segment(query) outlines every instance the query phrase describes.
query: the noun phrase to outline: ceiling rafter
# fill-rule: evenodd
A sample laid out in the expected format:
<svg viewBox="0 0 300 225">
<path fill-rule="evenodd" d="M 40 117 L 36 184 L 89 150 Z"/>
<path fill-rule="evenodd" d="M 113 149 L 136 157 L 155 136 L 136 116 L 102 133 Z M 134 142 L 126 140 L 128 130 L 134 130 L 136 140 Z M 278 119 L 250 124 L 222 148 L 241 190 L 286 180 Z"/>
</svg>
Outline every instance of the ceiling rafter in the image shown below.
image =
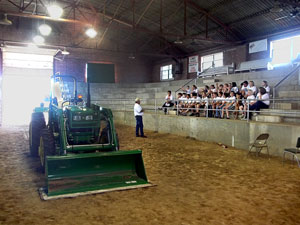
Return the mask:
<svg viewBox="0 0 300 225">
<path fill-rule="evenodd" d="M 298 0 L 277 0 L 278 2 L 288 5 L 295 7 L 300 7 L 300 1 Z"/>
</svg>

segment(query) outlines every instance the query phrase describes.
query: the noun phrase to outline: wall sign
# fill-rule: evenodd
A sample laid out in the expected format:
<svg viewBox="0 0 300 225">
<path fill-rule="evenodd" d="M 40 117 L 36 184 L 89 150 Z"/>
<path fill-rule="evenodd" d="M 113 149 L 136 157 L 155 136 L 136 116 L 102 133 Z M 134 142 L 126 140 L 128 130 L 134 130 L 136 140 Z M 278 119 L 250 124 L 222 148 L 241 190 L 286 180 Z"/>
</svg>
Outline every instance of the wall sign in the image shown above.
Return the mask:
<svg viewBox="0 0 300 225">
<path fill-rule="evenodd" d="M 250 54 L 253 53 L 265 51 L 267 51 L 268 47 L 267 39 L 262 39 L 264 40 L 261 40 L 249 43 L 249 52 Z"/>
<path fill-rule="evenodd" d="M 193 73 L 198 72 L 199 65 L 198 62 L 199 56 L 197 55 L 195 56 L 190 56 L 189 59 L 188 69 L 188 73 Z"/>
</svg>

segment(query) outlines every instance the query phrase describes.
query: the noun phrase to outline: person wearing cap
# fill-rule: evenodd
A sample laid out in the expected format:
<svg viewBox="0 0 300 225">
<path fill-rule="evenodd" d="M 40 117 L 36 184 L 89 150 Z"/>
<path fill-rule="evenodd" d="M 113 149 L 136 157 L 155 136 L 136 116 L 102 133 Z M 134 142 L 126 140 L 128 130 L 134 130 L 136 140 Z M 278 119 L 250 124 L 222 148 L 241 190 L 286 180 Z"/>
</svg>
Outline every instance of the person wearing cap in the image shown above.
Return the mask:
<svg viewBox="0 0 300 225">
<path fill-rule="evenodd" d="M 136 137 L 141 137 L 146 138 L 145 134 L 144 136 L 143 127 L 143 120 L 142 118 L 144 110 L 142 108 L 140 104 L 140 99 L 138 98 L 135 99 L 134 111 L 134 115 L 136 119 Z M 140 130 L 140 135 L 139 133 Z"/>
</svg>

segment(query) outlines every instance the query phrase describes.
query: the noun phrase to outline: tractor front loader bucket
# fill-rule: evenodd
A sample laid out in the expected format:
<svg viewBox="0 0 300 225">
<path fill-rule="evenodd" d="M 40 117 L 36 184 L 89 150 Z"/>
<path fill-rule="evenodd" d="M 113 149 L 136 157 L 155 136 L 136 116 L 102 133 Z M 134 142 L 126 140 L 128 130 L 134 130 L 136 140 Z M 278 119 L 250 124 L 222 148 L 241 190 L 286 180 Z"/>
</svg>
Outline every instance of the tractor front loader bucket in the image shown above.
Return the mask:
<svg viewBox="0 0 300 225">
<path fill-rule="evenodd" d="M 132 189 L 135 188 L 152 186 L 152 184 L 148 182 L 142 157 L 142 150 L 134 150 L 132 151 L 120 151 L 100 153 L 70 154 L 66 156 L 48 156 L 46 162 L 45 168 L 46 176 L 46 188 L 40 189 L 41 198 L 45 200 L 58 198 L 71 197 L 75 197 L 79 195 L 93 194 L 111 191 Z"/>
</svg>

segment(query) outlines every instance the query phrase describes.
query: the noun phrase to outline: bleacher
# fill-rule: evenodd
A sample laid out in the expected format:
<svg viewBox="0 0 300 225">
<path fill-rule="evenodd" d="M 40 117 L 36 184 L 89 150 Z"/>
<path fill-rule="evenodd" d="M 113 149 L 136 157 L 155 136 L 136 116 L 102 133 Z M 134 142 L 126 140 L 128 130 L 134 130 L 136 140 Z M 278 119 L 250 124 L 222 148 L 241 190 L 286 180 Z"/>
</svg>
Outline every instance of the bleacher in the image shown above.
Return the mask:
<svg viewBox="0 0 300 225">
<path fill-rule="evenodd" d="M 271 59 L 269 58 L 264 58 L 266 59 L 253 60 L 251 61 L 241 62 L 238 67 L 235 71 L 236 73 L 241 72 L 249 71 L 262 70 L 267 69 L 271 67 L 270 65 Z"/>
<path fill-rule="evenodd" d="M 148 112 L 153 112 L 164 103 L 164 99 L 168 90 L 171 90 L 174 97 L 175 97 L 175 91 L 184 85 L 188 80 L 176 80 L 176 81 L 149 83 L 121 84 L 99 84 L 90 86 L 93 98 L 92 101 L 111 108 L 114 110 L 122 110 L 131 111 L 136 97 L 141 98 L 141 103 L 145 109 L 148 109 Z M 253 72 L 224 75 L 217 77 L 217 79 L 207 78 L 200 78 L 196 80 L 196 84 L 200 89 L 206 85 L 215 84 L 216 82 L 224 84 L 234 81 L 239 85 L 241 83 L 245 80 L 253 80 L 258 88 L 263 80 L 267 80 L 271 88 L 279 81 L 283 78 L 281 77 L 293 68 L 280 68 L 270 71 L 266 70 Z M 274 104 L 271 102 L 270 109 L 262 111 L 257 117 L 253 118 L 254 121 L 269 122 L 299 123 L 300 121 L 299 114 L 300 106 L 298 102 L 292 101 L 281 101 Z M 277 99 L 296 98 L 300 98 L 300 88 L 298 84 L 298 74 L 295 74 L 288 79 L 278 88 L 276 96 Z M 285 114 L 286 109 L 295 113 Z M 192 86 L 194 82 L 189 85 Z"/>
</svg>

